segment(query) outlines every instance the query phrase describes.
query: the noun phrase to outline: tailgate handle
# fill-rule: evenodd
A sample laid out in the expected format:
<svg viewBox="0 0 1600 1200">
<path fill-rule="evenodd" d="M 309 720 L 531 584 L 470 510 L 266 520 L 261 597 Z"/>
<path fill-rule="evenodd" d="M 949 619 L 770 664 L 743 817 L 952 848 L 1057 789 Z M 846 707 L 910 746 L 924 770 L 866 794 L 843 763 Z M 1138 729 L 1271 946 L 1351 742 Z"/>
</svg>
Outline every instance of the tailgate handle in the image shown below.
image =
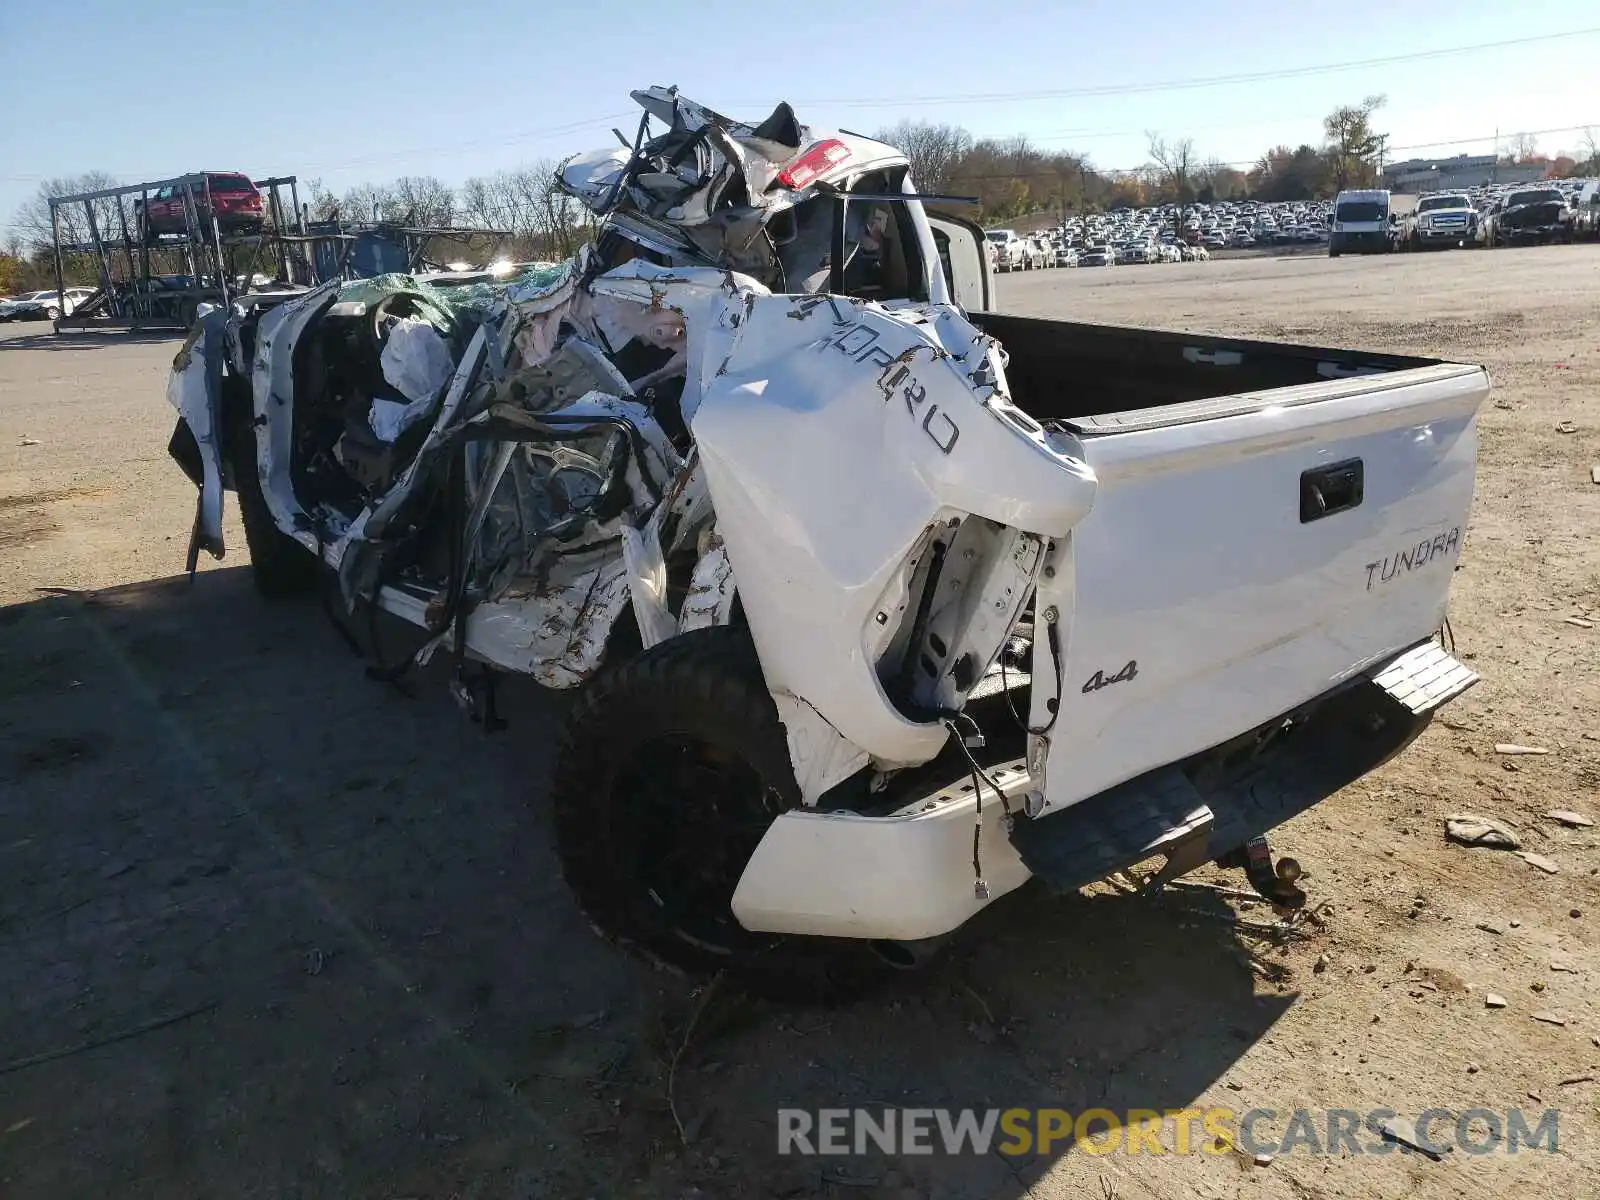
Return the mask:
<svg viewBox="0 0 1600 1200">
<path fill-rule="evenodd" d="M 1354 458 L 1303 472 L 1300 478 L 1300 521 L 1304 524 L 1344 511 L 1358 507 L 1362 502 L 1364 489 L 1364 467 L 1362 459 Z"/>
</svg>

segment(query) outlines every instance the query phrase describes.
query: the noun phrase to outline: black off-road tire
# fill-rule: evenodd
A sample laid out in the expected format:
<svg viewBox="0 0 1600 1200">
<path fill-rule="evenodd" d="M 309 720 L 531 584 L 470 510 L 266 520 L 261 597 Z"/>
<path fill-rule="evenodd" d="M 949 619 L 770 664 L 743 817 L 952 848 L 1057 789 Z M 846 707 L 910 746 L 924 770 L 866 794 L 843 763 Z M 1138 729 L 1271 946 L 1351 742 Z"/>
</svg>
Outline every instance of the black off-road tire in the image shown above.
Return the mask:
<svg viewBox="0 0 1600 1200">
<path fill-rule="evenodd" d="M 701 976 L 721 971 L 750 993 L 787 1003 L 836 1004 L 858 998 L 895 970 L 865 941 L 757 933 L 739 926 L 729 906 L 740 874 L 773 818 L 800 803 L 785 734 L 747 630 L 732 626 L 684 633 L 606 670 L 588 685 L 570 713 L 558 753 L 552 788 L 556 844 L 565 879 L 588 918 L 602 936 L 657 963 Z M 664 757 L 679 763 L 678 780 L 683 782 L 692 759 L 697 778 L 733 777 L 734 785 L 681 786 L 667 770 L 647 776 L 661 785 L 637 786 L 647 765 Z M 674 853 L 684 856 L 668 877 L 649 878 Z"/>
<path fill-rule="evenodd" d="M 277 528 L 263 495 L 258 471 L 253 427 L 245 421 L 235 431 L 229 443 L 230 461 L 255 587 L 264 598 L 279 599 L 306 594 L 317 589 L 320 566 L 314 554 Z"/>
</svg>

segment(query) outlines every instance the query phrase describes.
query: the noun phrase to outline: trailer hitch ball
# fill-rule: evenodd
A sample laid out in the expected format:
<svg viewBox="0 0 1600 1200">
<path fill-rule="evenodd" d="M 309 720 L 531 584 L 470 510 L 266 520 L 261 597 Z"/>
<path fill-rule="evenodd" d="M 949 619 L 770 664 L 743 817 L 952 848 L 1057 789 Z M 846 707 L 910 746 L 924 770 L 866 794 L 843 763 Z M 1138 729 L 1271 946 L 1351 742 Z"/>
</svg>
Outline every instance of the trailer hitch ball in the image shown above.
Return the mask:
<svg viewBox="0 0 1600 1200">
<path fill-rule="evenodd" d="M 1296 884 L 1303 875 L 1303 869 L 1293 857 L 1283 857 L 1274 862 L 1270 847 L 1265 837 L 1257 836 L 1244 845 L 1215 860 L 1218 866 L 1226 868 L 1242 868 L 1253 890 L 1281 912 L 1298 910 L 1304 906 L 1307 896 Z"/>
</svg>

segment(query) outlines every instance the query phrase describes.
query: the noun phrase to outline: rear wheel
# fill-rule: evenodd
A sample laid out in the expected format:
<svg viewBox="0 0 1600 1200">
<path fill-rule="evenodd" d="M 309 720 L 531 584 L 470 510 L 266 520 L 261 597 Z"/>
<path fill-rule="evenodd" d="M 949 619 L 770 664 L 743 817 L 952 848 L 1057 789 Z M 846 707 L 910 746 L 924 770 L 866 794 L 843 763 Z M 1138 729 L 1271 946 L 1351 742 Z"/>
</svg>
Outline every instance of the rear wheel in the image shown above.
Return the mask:
<svg viewBox="0 0 1600 1200">
<path fill-rule="evenodd" d="M 733 893 L 748 862 L 774 819 L 800 803 L 783 728 L 746 630 L 721 626 L 679 635 L 604 673 L 588 686 L 569 719 L 557 760 L 552 790 L 557 847 L 566 879 L 581 907 L 601 934 L 666 965 L 696 973 L 725 971 L 747 990 L 778 1000 L 830 1003 L 852 999 L 883 979 L 892 968 L 865 942 L 751 932 L 740 925 L 730 909 Z"/>
</svg>

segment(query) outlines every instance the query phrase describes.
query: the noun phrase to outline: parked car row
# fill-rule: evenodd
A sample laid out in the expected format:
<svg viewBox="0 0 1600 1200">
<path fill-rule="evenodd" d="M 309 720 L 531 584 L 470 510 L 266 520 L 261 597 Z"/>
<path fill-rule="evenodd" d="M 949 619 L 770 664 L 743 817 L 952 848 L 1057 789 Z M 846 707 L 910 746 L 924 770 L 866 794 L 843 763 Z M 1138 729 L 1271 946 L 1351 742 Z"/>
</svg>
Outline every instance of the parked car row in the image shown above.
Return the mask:
<svg viewBox="0 0 1600 1200">
<path fill-rule="evenodd" d="M 1185 245 L 1215 250 L 1286 246 L 1325 247 L 1329 255 L 1466 246 L 1494 246 L 1600 238 L 1600 180 L 1578 179 L 1511 185 L 1493 184 L 1413 198 L 1378 189 L 1346 191 L 1334 199 L 1284 202 L 1228 201 L 1180 206 L 1171 204 L 1070 216 L 1042 234 L 1023 234 L 1007 229 L 988 230 L 993 267 L 998 271 L 1027 270 L 1052 265 L 1113 265 L 1167 261 Z"/>
<path fill-rule="evenodd" d="M 1600 180 L 1563 180 L 1496 190 L 1479 198 L 1476 242 L 1491 247 L 1536 243 L 1572 242 L 1584 237 L 1600 237 Z"/>
<path fill-rule="evenodd" d="M 1039 234 L 1021 235 L 1010 229 L 986 230 L 991 269 L 1000 272 L 1058 267 L 1103 266 L 1208 260 L 1209 252 L 1203 245 L 1182 243 L 1170 238 L 1164 241 L 1151 234 L 1125 236 L 1113 241 L 1096 235 L 1074 236 L 1062 230 L 1050 230 Z"/>
<path fill-rule="evenodd" d="M 52 289 L 28 293 L 14 298 L 0 300 L 0 322 L 47 320 L 53 321 L 72 313 L 77 306 L 94 294 L 94 288 L 68 288 L 63 295 Z"/>
<path fill-rule="evenodd" d="M 1527 244 L 1568 243 L 1583 239 L 1600 239 L 1600 179 L 1554 180 L 1503 186 L 1489 186 L 1422 196 L 1413 212 L 1390 217 L 1392 249 L 1417 250 L 1454 247 L 1487 248 Z"/>
</svg>

